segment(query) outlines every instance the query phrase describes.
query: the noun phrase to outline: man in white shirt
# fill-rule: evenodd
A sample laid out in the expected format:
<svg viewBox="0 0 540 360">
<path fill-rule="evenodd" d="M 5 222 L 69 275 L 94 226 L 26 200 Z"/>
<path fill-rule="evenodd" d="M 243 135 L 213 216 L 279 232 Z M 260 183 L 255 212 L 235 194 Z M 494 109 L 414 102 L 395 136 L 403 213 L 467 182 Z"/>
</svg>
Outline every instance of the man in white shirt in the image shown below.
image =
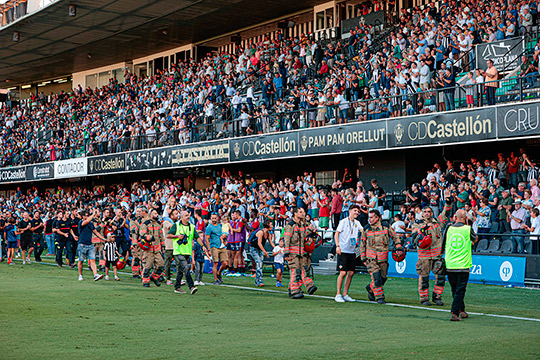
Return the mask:
<svg viewBox="0 0 540 360">
<path fill-rule="evenodd" d="M 431 80 L 431 74 L 429 66 L 426 63 L 424 59 L 421 59 L 420 76 L 420 81 L 419 79 L 420 84 L 420 88 L 422 91 L 426 91 L 429 89 L 429 85 Z M 427 99 L 427 96 L 423 96 L 426 97 Z"/>
<path fill-rule="evenodd" d="M 253 87 L 251 84 L 247 90 L 246 97 L 246 98 L 248 106 L 250 111 L 253 111 L 254 109 L 254 104 L 256 100 L 256 99 L 253 93 Z"/>
<path fill-rule="evenodd" d="M 339 105 L 339 109 L 338 124 L 347 122 L 347 114 L 349 106 L 348 102 L 342 94 L 338 94 L 334 91 L 333 93 L 334 97 L 334 105 Z"/>
<path fill-rule="evenodd" d="M 458 40 L 461 54 L 460 56 L 463 56 L 464 62 L 465 62 L 464 67 L 464 71 L 468 71 L 470 70 L 469 61 L 469 56 L 464 54 L 468 54 L 468 53 L 471 48 L 471 41 L 468 35 L 465 35 L 465 33 L 461 33 Z"/>
<path fill-rule="evenodd" d="M 355 270 L 356 264 L 356 249 L 359 236 L 359 232 L 363 229 L 359 221 L 356 219 L 359 213 L 359 206 L 354 204 L 349 207 L 349 217 L 341 220 L 335 233 L 335 237 L 337 260 L 337 269 L 339 273 L 337 281 L 337 293 L 335 297 L 335 301 L 340 303 L 348 301 L 356 301 L 348 295 L 348 293 Z"/>
<path fill-rule="evenodd" d="M 524 253 L 525 247 L 525 239 L 522 235 L 526 233 L 525 229 L 523 228 L 523 224 L 525 224 L 527 213 L 525 209 L 523 209 L 521 201 L 519 199 L 514 202 L 515 210 L 511 212 L 507 208 L 507 219 L 510 223 L 511 233 L 517 235 L 511 237 L 512 241 L 517 245 L 516 251 L 519 253 Z"/>
</svg>

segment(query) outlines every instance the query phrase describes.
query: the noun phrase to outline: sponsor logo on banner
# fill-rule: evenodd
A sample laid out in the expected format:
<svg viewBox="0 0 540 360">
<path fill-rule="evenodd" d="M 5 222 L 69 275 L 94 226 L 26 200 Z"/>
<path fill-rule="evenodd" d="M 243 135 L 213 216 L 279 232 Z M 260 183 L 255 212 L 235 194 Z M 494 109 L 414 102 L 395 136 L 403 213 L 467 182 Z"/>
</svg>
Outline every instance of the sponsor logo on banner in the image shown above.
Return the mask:
<svg viewBox="0 0 540 360">
<path fill-rule="evenodd" d="M 386 144 L 386 125 L 385 121 L 376 121 L 372 122 L 358 123 L 344 126 L 336 126 L 306 130 L 300 133 L 300 155 L 357 151 L 357 150 L 368 149 L 385 148 Z"/>
<path fill-rule="evenodd" d="M 507 282 L 511 279 L 513 272 L 513 268 L 512 263 L 508 261 L 504 261 L 501 265 L 500 267 L 499 274 L 502 281 Z"/>
<path fill-rule="evenodd" d="M 354 30 L 356 26 L 363 25 L 380 25 L 384 24 L 384 11 L 377 11 L 372 13 L 345 20 L 342 20 L 341 25 L 342 23 L 342 38 L 348 38 L 350 35 L 350 30 Z"/>
<path fill-rule="evenodd" d="M 229 158 L 229 145 L 227 141 L 216 143 L 212 143 L 208 145 L 183 146 L 172 149 L 172 165 L 175 166 L 203 164 L 222 162 L 227 162 Z"/>
<path fill-rule="evenodd" d="M 540 104 L 537 102 L 533 103 L 522 103 L 514 104 L 511 106 L 502 106 L 497 108 L 498 130 L 498 137 L 505 137 L 521 136 L 532 135 L 536 135 L 540 134 Z"/>
<path fill-rule="evenodd" d="M 26 176 L 27 180 L 49 179 L 54 177 L 54 163 L 50 163 L 27 166 L 26 171 Z"/>
<path fill-rule="evenodd" d="M 487 60 L 492 60 L 495 67 L 499 70 L 502 70 L 505 66 L 507 70 L 514 70 L 520 63 L 520 56 L 524 51 L 525 42 L 524 42 L 522 37 L 515 37 L 517 38 L 506 39 L 498 41 L 476 45 L 476 68 L 487 69 Z"/>
<path fill-rule="evenodd" d="M 108 155 L 88 158 L 88 162 L 89 174 L 96 174 L 116 172 L 121 172 L 125 171 L 126 166 L 125 158 L 125 154 L 118 154 L 114 155 Z"/>
<path fill-rule="evenodd" d="M 495 138 L 495 131 L 496 121 L 494 108 L 474 110 L 474 116 L 469 112 L 465 111 L 461 112 L 435 114 L 431 116 L 419 116 L 408 119 L 388 119 L 388 125 L 389 130 L 388 143 L 388 147 L 420 145 L 482 140 Z"/>
<path fill-rule="evenodd" d="M 60 178 L 79 177 L 88 175 L 87 166 L 87 158 L 77 158 L 65 160 L 55 161 L 54 166 L 55 178 Z"/>
<path fill-rule="evenodd" d="M 291 156 L 298 156 L 298 133 L 293 133 L 277 134 L 255 137 L 251 137 L 243 139 L 230 139 L 230 146 L 233 155 L 231 158 L 232 161 L 245 160 L 260 159 L 275 158 Z"/>
<path fill-rule="evenodd" d="M 397 123 L 395 127 L 394 128 L 394 134 L 396 138 L 398 144 L 400 144 L 402 140 L 404 132 L 404 128 L 401 123 Z"/>
<path fill-rule="evenodd" d="M 522 257 L 499 256 L 491 255 L 472 255 L 472 260 L 473 264 L 470 270 L 469 282 L 474 283 L 498 285 L 506 285 L 511 284 L 515 286 L 524 286 L 526 258 Z M 389 255 L 388 262 L 388 275 L 401 277 L 418 278 L 415 264 L 418 260 L 418 256 L 417 252 L 408 252 L 406 262 L 397 263 Z M 434 279 L 434 275 L 430 275 L 430 279 Z M 410 264 L 414 264 L 411 266 L 406 266 Z"/>
<path fill-rule="evenodd" d="M 406 260 L 401 261 L 403 262 L 396 262 L 396 272 L 399 274 L 403 274 L 405 272 L 406 268 Z"/>
<path fill-rule="evenodd" d="M 26 172 L 24 167 L 15 167 L 13 168 L 7 168 L 0 170 L 0 182 L 9 182 L 22 181 L 26 180 Z"/>
<path fill-rule="evenodd" d="M 172 153 L 171 148 L 159 148 L 157 149 L 151 149 L 133 152 L 126 153 L 126 170 L 130 171 L 133 170 L 145 170 L 172 167 Z"/>
</svg>

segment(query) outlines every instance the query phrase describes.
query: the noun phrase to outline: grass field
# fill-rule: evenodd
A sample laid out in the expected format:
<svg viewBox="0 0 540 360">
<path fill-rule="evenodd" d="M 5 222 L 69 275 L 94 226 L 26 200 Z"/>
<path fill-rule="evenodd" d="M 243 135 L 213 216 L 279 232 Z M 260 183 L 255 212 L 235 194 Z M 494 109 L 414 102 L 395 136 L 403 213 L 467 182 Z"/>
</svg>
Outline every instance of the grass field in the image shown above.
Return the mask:
<svg viewBox="0 0 540 360">
<path fill-rule="evenodd" d="M 540 322 L 474 315 L 459 323 L 450 322 L 448 312 L 361 303 L 338 304 L 330 299 L 307 297 L 302 300 L 290 300 L 286 295 L 227 287 L 203 286 L 196 295 L 173 294 L 173 287 L 164 285 L 147 289 L 128 275 L 121 275 L 121 281 L 91 281 L 90 271 L 85 270 L 85 282 L 78 282 L 76 270 L 37 264 L 23 266 L 20 262 L 8 267 L 5 263 L 0 264 L 0 359 L 141 359 L 280 359 L 287 358 L 310 359 L 414 359 L 467 359 L 540 358 Z M 535 318 L 540 318 L 540 290 L 509 288 L 469 284 L 466 299 L 467 311 Z M 389 279 L 385 287 L 387 302 L 417 305 L 417 281 L 410 279 Z M 315 281 L 319 288 L 318 295 L 334 296 L 335 276 L 316 276 Z M 353 280 L 351 296 L 366 301 L 365 286 L 369 277 L 358 275 Z M 225 284 L 253 287 L 253 278 L 225 278 Z M 450 309 L 449 285 L 444 293 L 445 309 Z M 276 289 L 274 280 L 266 276 L 266 289 Z"/>
</svg>

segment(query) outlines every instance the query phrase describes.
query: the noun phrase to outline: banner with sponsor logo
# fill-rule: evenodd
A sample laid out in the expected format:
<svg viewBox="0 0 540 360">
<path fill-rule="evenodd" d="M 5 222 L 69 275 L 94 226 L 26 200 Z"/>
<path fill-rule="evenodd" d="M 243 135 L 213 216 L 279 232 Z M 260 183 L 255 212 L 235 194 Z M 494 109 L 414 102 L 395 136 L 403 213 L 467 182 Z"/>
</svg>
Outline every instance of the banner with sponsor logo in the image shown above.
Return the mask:
<svg viewBox="0 0 540 360">
<path fill-rule="evenodd" d="M 87 158 L 77 158 L 73 159 L 54 161 L 54 178 L 65 178 L 86 176 L 88 174 L 87 169 Z"/>
<path fill-rule="evenodd" d="M 126 154 L 126 171 L 139 170 L 145 170 L 172 167 L 172 153 L 171 148 L 159 148 L 157 149 L 152 149 L 130 152 Z"/>
<path fill-rule="evenodd" d="M 33 165 L 28 165 L 26 168 L 26 180 L 34 180 L 49 179 L 54 178 L 54 165 L 53 161 L 48 163 Z"/>
<path fill-rule="evenodd" d="M 524 53 L 525 42 L 523 41 L 523 37 L 517 37 L 488 43 L 479 44 L 475 46 L 476 56 L 476 69 L 487 69 L 487 60 L 492 60 L 494 65 L 499 71 L 505 68 L 508 70 L 512 70 L 521 64 L 520 55 Z"/>
<path fill-rule="evenodd" d="M 321 154 L 334 154 L 342 152 L 360 152 L 364 150 L 397 148 L 404 147 L 469 142 L 529 136 L 540 137 L 540 101 L 527 102 L 468 110 L 461 110 L 445 113 L 431 114 L 305 129 L 223 140 L 210 141 L 184 145 L 65 160 L 47 163 L 0 169 L 0 182 L 20 182 L 56 178 L 74 178 L 90 175 L 201 165 L 305 156 L 315 156 Z"/>
<path fill-rule="evenodd" d="M 217 163 L 228 162 L 229 158 L 229 145 L 228 141 L 225 140 L 191 145 L 180 146 L 172 148 L 172 166 L 174 167 L 178 166 L 197 165 Z"/>
<path fill-rule="evenodd" d="M 503 285 L 524 286 L 525 273 L 526 267 L 526 258 L 521 257 L 483 255 L 472 255 L 473 265 L 470 270 L 469 282 L 496 285 Z M 389 257 L 389 265 L 388 272 L 389 276 L 417 278 L 416 265 L 418 258 L 417 252 L 408 252 L 405 260 L 398 263 L 394 261 L 392 257 Z M 433 273 L 429 278 L 434 279 Z"/>
<path fill-rule="evenodd" d="M 498 136 L 503 138 L 508 137 L 521 136 L 540 135 L 540 103 L 536 102 L 530 103 L 519 103 L 506 106 L 497 107 L 497 116 Z"/>
<path fill-rule="evenodd" d="M 20 166 L 22 167 L 5 168 L 0 170 L 0 182 L 9 182 L 24 181 L 26 177 L 25 166 Z"/>
<path fill-rule="evenodd" d="M 473 112 L 469 111 L 462 111 L 404 118 L 391 119 L 387 120 L 388 126 L 388 147 L 394 147 L 435 144 L 472 141 L 491 139 L 496 137 L 496 112 L 494 107 L 477 109 Z"/>
<path fill-rule="evenodd" d="M 118 172 L 122 172 L 126 170 L 126 163 L 125 159 L 126 155 L 124 152 L 119 154 L 105 155 L 101 156 L 91 157 L 88 158 L 88 174 L 100 174 Z"/>
<path fill-rule="evenodd" d="M 341 126 L 324 127 L 306 130 L 301 132 L 299 142 L 300 146 L 299 151 L 299 155 L 317 154 L 347 152 L 370 149 L 382 149 L 386 147 L 386 121 L 375 121 L 373 122 L 364 122 Z"/>
<path fill-rule="evenodd" d="M 384 25 L 384 11 L 377 11 L 371 13 L 346 20 L 342 20 L 341 24 L 342 26 L 342 34 L 344 38 L 348 38 L 350 35 L 350 31 L 363 24 L 376 26 L 377 25 Z"/>
<path fill-rule="evenodd" d="M 279 158 L 293 156 L 298 156 L 298 132 L 288 132 L 284 133 L 279 133 L 233 139 L 229 140 L 230 161 L 232 162 L 236 161 L 262 159 Z"/>
</svg>

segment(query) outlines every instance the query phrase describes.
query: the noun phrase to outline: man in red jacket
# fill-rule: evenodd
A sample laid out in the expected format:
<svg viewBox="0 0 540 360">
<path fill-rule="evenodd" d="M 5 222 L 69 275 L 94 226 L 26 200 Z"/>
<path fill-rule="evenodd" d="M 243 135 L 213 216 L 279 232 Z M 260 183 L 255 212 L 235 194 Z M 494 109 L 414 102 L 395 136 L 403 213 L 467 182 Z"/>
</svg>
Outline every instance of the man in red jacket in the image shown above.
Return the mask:
<svg viewBox="0 0 540 360">
<path fill-rule="evenodd" d="M 341 219 L 341 214 L 343 203 L 343 199 L 341 195 L 337 189 L 332 189 L 331 192 L 332 197 L 331 210 L 330 215 L 332 219 L 332 226 L 334 230 L 336 230 Z"/>
</svg>

